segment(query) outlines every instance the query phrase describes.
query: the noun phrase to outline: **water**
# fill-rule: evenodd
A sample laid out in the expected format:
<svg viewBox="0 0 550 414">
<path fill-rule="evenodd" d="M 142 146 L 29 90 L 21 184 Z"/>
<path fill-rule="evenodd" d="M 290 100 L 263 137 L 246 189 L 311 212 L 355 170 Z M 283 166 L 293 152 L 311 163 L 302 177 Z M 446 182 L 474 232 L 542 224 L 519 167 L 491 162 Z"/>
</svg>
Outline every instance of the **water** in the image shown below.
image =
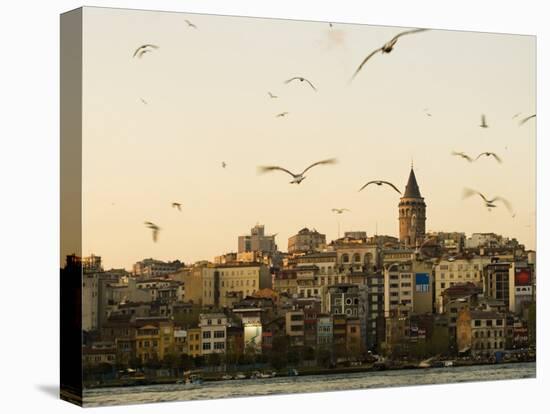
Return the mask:
<svg viewBox="0 0 550 414">
<path fill-rule="evenodd" d="M 104 405 L 135 404 L 170 401 L 229 398 L 227 397 L 258 396 L 281 394 L 318 392 L 415 385 L 438 384 L 477 381 L 487 381 L 528 378 L 535 378 L 537 366 L 533 363 L 521 363 L 466 367 L 437 368 L 356 373 L 309 376 L 286 377 L 252 380 L 236 380 L 213 382 L 206 382 L 202 385 L 192 388 L 183 384 L 125 387 L 93 389 L 84 391 L 84 405 L 88 407 Z"/>
</svg>

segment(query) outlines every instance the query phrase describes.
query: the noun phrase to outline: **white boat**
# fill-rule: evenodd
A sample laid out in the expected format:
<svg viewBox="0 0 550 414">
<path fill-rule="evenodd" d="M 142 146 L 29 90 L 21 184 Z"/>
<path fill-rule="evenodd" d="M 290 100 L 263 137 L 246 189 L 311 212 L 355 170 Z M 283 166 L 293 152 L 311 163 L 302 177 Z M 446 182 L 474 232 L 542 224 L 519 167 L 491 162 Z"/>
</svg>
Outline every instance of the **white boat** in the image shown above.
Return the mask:
<svg viewBox="0 0 550 414">
<path fill-rule="evenodd" d="M 247 375 L 241 374 L 243 373 L 238 373 L 235 377 L 235 379 L 240 380 L 248 378 L 245 376 Z"/>
</svg>

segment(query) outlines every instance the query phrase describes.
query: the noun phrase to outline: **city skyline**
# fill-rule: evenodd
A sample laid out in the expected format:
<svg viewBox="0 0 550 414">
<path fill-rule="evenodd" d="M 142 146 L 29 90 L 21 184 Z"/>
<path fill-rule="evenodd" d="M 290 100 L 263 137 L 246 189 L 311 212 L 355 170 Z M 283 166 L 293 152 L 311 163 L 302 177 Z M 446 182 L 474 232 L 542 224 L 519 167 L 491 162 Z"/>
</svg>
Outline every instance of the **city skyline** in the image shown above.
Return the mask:
<svg viewBox="0 0 550 414">
<path fill-rule="evenodd" d="M 432 30 L 401 38 L 391 54 L 373 57 L 349 86 L 347 81 L 365 55 L 404 29 L 389 27 L 262 19 L 86 8 L 84 14 L 83 133 L 83 252 L 102 254 L 108 267 L 127 267 L 143 256 L 192 262 L 236 250 L 236 237 L 260 221 L 283 241 L 303 227 L 315 227 L 334 240 L 338 231 L 357 230 L 396 236 L 398 195 L 380 186 L 357 191 L 368 180 L 385 179 L 403 190 L 412 160 L 427 208 L 426 231 L 492 232 L 517 239 L 529 249 L 535 249 L 535 121 L 519 126 L 514 114 L 535 114 L 535 39 L 528 36 Z M 339 164 L 311 170 L 302 185 L 290 185 L 284 174 L 257 175 L 258 165 L 282 165 L 294 171 L 316 160 L 336 157 Z M 517 213 L 513 219 L 502 205 L 489 213 L 478 198 L 461 199 L 464 187 L 509 199 Z M 487 157 L 470 164 L 450 154 L 453 150 L 474 154 L 492 150 L 502 156 L 502 165 Z M 131 57 L 135 49 L 146 42 L 160 47 L 139 59 Z M 283 84 L 291 76 L 303 76 L 315 83 L 317 93 L 299 83 Z M 156 244 L 142 222 L 151 221 L 162 228 Z M 352 211 L 336 216 L 331 208 L 346 207 Z M 481 114 L 485 114 L 489 128 L 479 128 Z M 182 202 L 182 211 L 171 208 L 171 202 Z M 187 18 L 197 26 L 196 30 L 185 23 Z"/>
</svg>

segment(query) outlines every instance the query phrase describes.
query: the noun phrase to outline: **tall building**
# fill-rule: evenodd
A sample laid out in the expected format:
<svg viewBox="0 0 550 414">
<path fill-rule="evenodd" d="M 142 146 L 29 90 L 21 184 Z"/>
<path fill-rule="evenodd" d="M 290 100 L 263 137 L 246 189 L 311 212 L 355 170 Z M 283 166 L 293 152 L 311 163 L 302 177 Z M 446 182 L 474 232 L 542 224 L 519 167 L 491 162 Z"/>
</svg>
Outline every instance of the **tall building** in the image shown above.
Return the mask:
<svg viewBox="0 0 550 414">
<path fill-rule="evenodd" d="M 259 253 L 273 253 L 277 251 L 277 246 L 275 242 L 275 235 L 265 235 L 264 225 L 256 224 L 251 230 L 250 235 L 238 236 L 238 253 L 256 252 Z"/>
<path fill-rule="evenodd" d="M 414 172 L 412 166 L 403 197 L 401 197 L 399 204 L 399 241 L 407 246 L 415 246 L 423 241 L 425 237 L 426 205 L 424 199 L 421 195 Z"/>
<path fill-rule="evenodd" d="M 291 236 L 288 240 L 288 252 L 289 254 L 301 252 L 304 253 L 316 251 L 319 251 L 326 247 L 326 235 L 320 233 L 314 229 L 303 228 L 295 235 Z"/>
</svg>

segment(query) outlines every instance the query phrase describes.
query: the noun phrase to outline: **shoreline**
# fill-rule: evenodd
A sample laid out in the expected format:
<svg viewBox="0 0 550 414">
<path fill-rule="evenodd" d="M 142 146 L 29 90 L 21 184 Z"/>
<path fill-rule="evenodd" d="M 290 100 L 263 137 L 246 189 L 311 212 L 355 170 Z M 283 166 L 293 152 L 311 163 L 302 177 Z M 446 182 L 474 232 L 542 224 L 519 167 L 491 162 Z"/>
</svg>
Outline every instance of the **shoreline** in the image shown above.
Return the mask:
<svg viewBox="0 0 550 414">
<path fill-rule="evenodd" d="M 518 364 L 523 363 L 536 363 L 536 358 L 534 359 L 496 362 L 488 361 L 453 361 L 452 366 L 436 366 L 420 367 L 419 362 L 415 363 L 400 363 L 392 362 L 382 365 L 371 364 L 351 367 L 321 368 L 317 367 L 313 368 L 303 368 L 297 372 L 300 377 L 309 376 L 348 374 L 368 372 L 416 370 L 469 367 L 492 365 Z M 113 380 L 99 384 L 89 385 L 84 386 L 84 391 L 105 388 L 121 388 L 138 386 L 161 385 L 165 385 L 176 384 L 182 377 L 162 377 L 160 378 L 150 378 L 133 380 L 129 379 L 121 380 L 122 379 Z M 220 372 L 213 375 L 208 375 L 209 373 L 203 373 L 203 382 L 228 382 L 235 381 L 235 379 L 223 379 L 222 376 L 227 374 L 227 372 Z M 277 373 L 274 378 L 291 377 L 286 370 L 270 370 Z M 251 375 L 253 371 L 243 371 Z M 253 378 L 247 377 L 246 380 L 254 380 Z"/>
</svg>

